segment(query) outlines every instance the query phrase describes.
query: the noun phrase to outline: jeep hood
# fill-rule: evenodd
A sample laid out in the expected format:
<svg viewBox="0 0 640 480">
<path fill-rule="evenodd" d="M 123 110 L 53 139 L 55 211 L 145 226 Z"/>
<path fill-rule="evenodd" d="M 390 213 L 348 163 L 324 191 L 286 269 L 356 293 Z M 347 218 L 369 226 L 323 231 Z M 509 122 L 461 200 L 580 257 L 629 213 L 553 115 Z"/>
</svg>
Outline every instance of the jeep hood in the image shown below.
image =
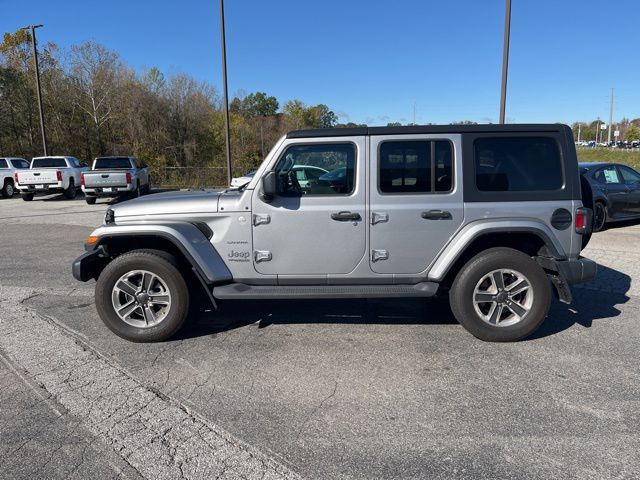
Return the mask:
<svg viewBox="0 0 640 480">
<path fill-rule="evenodd" d="M 222 192 L 204 191 L 178 191 L 174 192 L 170 192 L 148 195 L 118 204 L 110 207 L 114 213 L 116 218 L 129 217 L 135 216 L 136 217 L 154 215 L 173 215 L 180 216 L 192 214 L 199 214 L 216 213 L 218 210 L 218 201 Z"/>
</svg>

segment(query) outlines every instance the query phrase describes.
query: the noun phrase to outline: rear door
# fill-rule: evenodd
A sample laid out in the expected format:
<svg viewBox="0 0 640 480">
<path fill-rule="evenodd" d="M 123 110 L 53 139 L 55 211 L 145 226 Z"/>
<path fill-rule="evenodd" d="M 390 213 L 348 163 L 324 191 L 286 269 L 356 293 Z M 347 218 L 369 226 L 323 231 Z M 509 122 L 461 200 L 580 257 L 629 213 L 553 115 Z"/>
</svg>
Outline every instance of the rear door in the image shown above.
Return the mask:
<svg viewBox="0 0 640 480">
<path fill-rule="evenodd" d="M 369 261 L 372 271 L 382 274 L 414 274 L 424 271 L 461 225 L 464 215 L 461 181 L 461 135 L 408 135 L 372 136 L 370 142 L 370 216 L 369 220 L 370 242 Z"/>
</svg>

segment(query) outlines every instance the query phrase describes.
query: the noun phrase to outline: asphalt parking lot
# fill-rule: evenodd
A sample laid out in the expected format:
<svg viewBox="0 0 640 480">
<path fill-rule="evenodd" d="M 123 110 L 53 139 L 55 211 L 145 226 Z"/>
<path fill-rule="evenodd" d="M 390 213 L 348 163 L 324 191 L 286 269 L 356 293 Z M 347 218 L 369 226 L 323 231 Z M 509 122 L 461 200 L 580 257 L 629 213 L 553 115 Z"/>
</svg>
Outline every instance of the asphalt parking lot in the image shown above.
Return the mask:
<svg viewBox="0 0 640 480">
<path fill-rule="evenodd" d="M 17 198 L 0 202 L 0 460 L 7 478 L 81 478 L 91 471 L 104 472 L 100 477 L 155 478 L 394 478 L 640 478 L 640 369 L 638 365 L 640 290 L 640 224 L 623 225 L 595 235 L 584 255 L 596 259 L 601 267 L 596 281 L 574 290 L 573 306 L 556 303 L 541 330 L 525 341 L 506 345 L 479 342 L 456 323 L 444 302 L 436 300 L 274 301 L 224 303 L 218 313 L 195 307 L 186 328 L 173 341 L 157 344 L 131 344 L 112 335 L 100 321 L 93 306 L 92 283 L 78 283 L 70 275 L 70 262 L 81 253 L 83 239 L 101 222 L 106 205 L 39 197 L 28 205 Z"/>
</svg>

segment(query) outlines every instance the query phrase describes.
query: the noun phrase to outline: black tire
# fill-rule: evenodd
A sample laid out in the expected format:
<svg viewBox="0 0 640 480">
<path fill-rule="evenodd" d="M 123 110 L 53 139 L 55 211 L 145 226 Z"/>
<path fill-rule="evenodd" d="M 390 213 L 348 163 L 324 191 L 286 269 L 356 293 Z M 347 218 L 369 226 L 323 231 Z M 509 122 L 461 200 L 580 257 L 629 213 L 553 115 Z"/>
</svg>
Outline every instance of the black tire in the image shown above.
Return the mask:
<svg viewBox="0 0 640 480">
<path fill-rule="evenodd" d="M 32 201 L 34 197 L 34 194 L 32 193 L 22 193 L 21 196 L 23 201 Z"/>
<path fill-rule="evenodd" d="M 542 324 L 549 311 L 552 295 L 550 283 L 543 269 L 529 256 L 517 250 L 503 247 L 498 247 L 486 250 L 478 254 L 468 261 L 457 274 L 450 291 L 450 304 L 452 312 L 461 325 L 476 337 L 484 341 L 499 342 L 515 341 L 528 337 Z M 512 325 L 500 326 L 488 323 L 478 313 L 475 306 L 474 297 L 476 287 L 483 278 L 492 272 L 500 269 L 510 270 L 520 273 L 528 280 L 532 294 L 532 303 L 528 311 L 522 315 L 521 319 Z M 506 314 L 511 315 L 512 311 L 505 307 Z"/>
<path fill-rule="evenodd" d="M 186 320 L 189 309 L 189 292 L 185 280 L 177 267 L 175 259 L 169 253 L 151 250 L 136 250 L 117 257 L 103 269 L 95 286 L 95 298 L 97 311 L 105 324 L 110 330 L 120 337 L 133 342 L 156 342 L 165 340 L 173 336 L 182 326 Z M 112 301 L 112 292 L 115 284 L 126 273 L 135 270 L 144 270 L 159 276 L 166 285 L 171 296 L 171 303 L 167 314 L 157 325 L 142 328 L 131 325 L 119 317 L 114 308 Z"/>
<path fill-rule="evenodd" d="M 605 230 L 606 223 L 608 216 L 606 205 L 603 202 L 597 201 L 594 203 L 593 220 L 593 232 L 599 232 Z"/>
<path fill-rule="evenodd" d="M 77 191 L 73 178 L 70 178 L 68 187 L 64 191 L 63 193 L 65 198 L 71 200 L 76 198 L 77 192 Z"/>
<path fill-rule="evenodd" d="M 0 193 L 3 198 L 10 198 L 14 195 L 15 191 L 15 189 L 14 185 L 12 181 L 8 179 L 6 179 Z"/>
<path fill-rule="evenodd" d="M 96 204 L 97 198 L 98 197 L 92 196 L 85 196 L 85 200 L 87 204 L 92 205 Z"/>
</svg>

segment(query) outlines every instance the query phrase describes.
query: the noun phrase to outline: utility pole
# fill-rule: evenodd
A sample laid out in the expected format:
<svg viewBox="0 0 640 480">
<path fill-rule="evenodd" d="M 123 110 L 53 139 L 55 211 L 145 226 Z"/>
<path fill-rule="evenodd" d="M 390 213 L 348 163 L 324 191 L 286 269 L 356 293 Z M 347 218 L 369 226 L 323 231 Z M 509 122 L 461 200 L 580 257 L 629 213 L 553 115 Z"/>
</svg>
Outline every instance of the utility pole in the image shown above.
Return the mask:
<svg viewBox="0 0 640 480">
<path fill-rule="evenodd" d="M 29 30 L 31 35 L 32 47 L 34 60 L 36 83 L 36 87 L 38 104 L 43 146 L 44 157 L 48 155 L 47 146 L 47 140 L 44 119 L 40 79 L 36 40 L 35 28 L 39 28 L 44 26 L 40 24 L 38 25 L 30 25 L 21 29 L 25 30 Z"/>
<path fill-rule="evenodd" d="M 580 143 L 581 131 L 581 123 L 578 123 L 578 135 L 577 142 Z"/>
<path fill-rule="evenodd" d="M 608 145 L 611 141 L 612 127 L 613 115 L 614 93 L 614 88 L 611 88 L 610 104 L 609 119 L 608 132 L 607 141 Z"/>
<path fill-rule="evenodd" d="M 226 156 L 227 162 L 227 185 L 231 185 L 232 173 L 231 153 L 230 136 L 230 126 L 228 100 L 227 74 L 226 63 L 226 46 L 225 31 L 224 8 L 224 0 L 220 0 L 219 3 L 220 23 L 221 37 L 222 59 L 223 87 L 223 105 L 225 121 Z"/>
<path fill-rule="evenodd" d="M 600 129 L 600 120 L 598 117 L 596 127 L 596 139 L 595 137 L 596 146 L 597 148 L 598 141 L 598 137 Z"/>
<path fill-rule="evenodd" d="M 510 33 L 511 13 L 511 0 L 506 0 L 505 20 L 504 37 L 503 53 L 502 76 L 500 111 L 500 123 L 505 124 L 506 100 L 508 68 L 509 50 Z"/>
</svg>

